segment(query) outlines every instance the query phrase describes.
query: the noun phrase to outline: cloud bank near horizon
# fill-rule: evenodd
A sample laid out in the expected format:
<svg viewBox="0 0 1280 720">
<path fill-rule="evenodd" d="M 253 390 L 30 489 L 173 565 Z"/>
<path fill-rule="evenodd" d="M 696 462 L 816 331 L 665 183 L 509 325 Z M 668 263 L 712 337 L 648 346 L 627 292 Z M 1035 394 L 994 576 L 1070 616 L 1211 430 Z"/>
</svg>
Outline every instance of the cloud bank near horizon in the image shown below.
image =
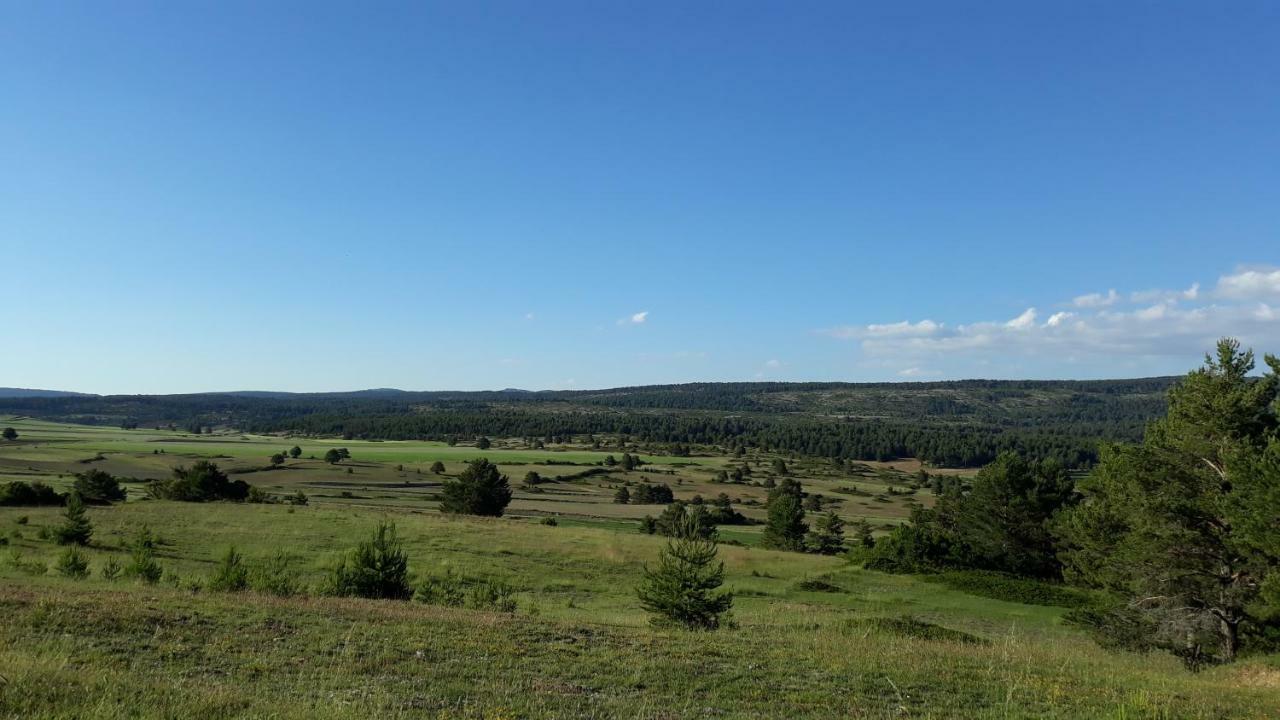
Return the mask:
<svg viewBox="0 0 1280 720">
<path fill-rule="evenodd" d="M 1064 309 L 1044 313 L 1032 306 L 1015 317 L 1002 320 L 981 320 L 951 325 L 930 319 L 838 326 L 817 331 L 829 337 L 858 342 L 866 360 L 880 365 L 901 368 L 896 374 L 912 379 L 940 374 L 927 368 L 945 360 L 964 360 L 981 366 L 1006 358 L 1051 358 L 1071 362 L 1088 359 L 1199 357 L 1223 336 L 1237 337 L 1245 346 L 1274 351 L 1280 346 L 1280 267 L 1243 267 L 1222 277 L 1206 292 L 1197 282 L 1182 290 L 1152 289 L 1121 293 L 1114 289 L 1083 294 L 1055 305 Z"/>
</svg>

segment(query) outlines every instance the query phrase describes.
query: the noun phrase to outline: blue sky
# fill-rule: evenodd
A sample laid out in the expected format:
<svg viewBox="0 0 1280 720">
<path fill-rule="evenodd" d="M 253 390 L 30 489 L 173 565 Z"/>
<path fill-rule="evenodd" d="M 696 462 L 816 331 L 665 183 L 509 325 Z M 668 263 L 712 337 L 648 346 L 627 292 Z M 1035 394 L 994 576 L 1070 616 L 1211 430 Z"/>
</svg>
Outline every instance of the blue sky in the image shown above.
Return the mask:
<svg viewBox="0 0 1280 720">
<path fill-rule="evenodd" d="M 228 389 L 330 390 L 390 386 L 412 389 L 579 388 L 703 380 L 876 380 L 978 377 L 1117 377 L 1185 372 L 1220 334 L 1280 353 L 1280 6 L 1273 2 L 835 3 L 802 2 L 104 3 L 0 3 L 0 385 L 105 392 L 174 392 Z"/>
</svg>

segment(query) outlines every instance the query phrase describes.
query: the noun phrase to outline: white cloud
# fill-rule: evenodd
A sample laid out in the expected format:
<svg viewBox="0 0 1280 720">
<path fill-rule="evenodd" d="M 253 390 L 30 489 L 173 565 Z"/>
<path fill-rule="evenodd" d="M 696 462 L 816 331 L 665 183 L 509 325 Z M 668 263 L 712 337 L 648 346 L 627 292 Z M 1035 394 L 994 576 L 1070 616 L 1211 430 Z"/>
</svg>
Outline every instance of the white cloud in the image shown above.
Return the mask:
<svg viewBox="0 0 1280 720">
<path fill-rule="evenodd" d="M 937 371 L 929 370 L 918 367 L 908 367 L 897 372 L 898 376 L 906 378 L 915 378 L 936 376 L 939 374 Z"/>
<path fill-rule="evenodd" d="M 1107 307 L 1116 303 L 1119 299 L 1119 295 L 1114 289 L 1110 289 L 1106 295 L 1098 293 L 1092 293 L 1075 297 L 1072 302 L 1075 307 L 1082 308 L 1094 308 Z"/>
<path fill-rule="evenodd" d="M 1017 317 L 1005 323 L 1005 327 L 1016 330 L 1025 330 L 1034 327 L 1037 316 L 1037 311 L 1033 308 L 1029 308 Z"/>
<path fill-rule="evenodd" d="M 529 312 L 524 315 L 524 319 L 527 320 L 534 320 L 536 317 L 535 313 L 531 312 Z"/>
<path fill-rule="evenodd" d="M 929 320 L 838 327 L 820 331 L 829 336 L 858 342 L 868 363 L 895 370 L 901 377 L 920 376 L 923 368 L 964 362 L 979 368 L 994 363 L 1005 366 L 1033 357 L 1048 363 L 1101 361 L 1104 367 L 1142 367 L 1151 358 L 1185 358 L 1194 363 L 1222 336 L 1236 337 L 1245 345 L 1264 351 L 1280 347 L 1280 270 L 1254 269 L 1223 276 L 1212 293 L 1202 292 L 1197 283 L 1184 290 L 1148 291 L 1123 295 L 1126 299 L 1147 298 L 1147 304 L 1129 309 L 1112 308 L 1121 294 L 1079 296 L 1076 310 L 1055 312 L 1041 323 L 1034 307 L 1008 321 L 977 321 L 952 326 Z"/>
<path fill-rule="evenodd" d="M 1221 276 L 1218 281 L 1215 293 L 1218 297 L 1238 300 L 1280 297 L 1280 269 L 1272 268 L 1242 269 L 1233 274 Z"/>
<path fill-rule="evenodd" d="M 632 324 L 643 324 L 647 322 L 649 311 L 643 311 L 632 314 L 628 317 L 617 320 L 617 325 L 622 326 Z"/>
<path fill-rule="evenodd" d="M 1164 290 L 1160 289 L 1131 292 L 1129 298 L 1132 303 L 1175 303 L 1181 301 L 1196 301 L 1200 296 L 1200 285 L 1197 281 L 1185 290 Z"/>
<path fill-rule="evenodd" d="M 907 321 L 885 324 L 873 324 L 862 326 L 842 326 L 819 331 L 824 334 L 841 339 L 855 339 L 873 337 L 929 336 L 940 332 L 945 328 L 942 324 L 926 319 L 915 323 Z"/>
<path fill-rule="evenodd" d="M 1062 311 L 1051 315 L 1046 322 L 1046 327 L 1058 327 L 1071 318 L 1075 316 L 1075 313 Z"/>
<path fill-rule="evenodd" d="M 770 359 L 764 363 L 764 367 L 774 369 L 781 367 L 782 363 L 776 359 Z"/>
</svg>

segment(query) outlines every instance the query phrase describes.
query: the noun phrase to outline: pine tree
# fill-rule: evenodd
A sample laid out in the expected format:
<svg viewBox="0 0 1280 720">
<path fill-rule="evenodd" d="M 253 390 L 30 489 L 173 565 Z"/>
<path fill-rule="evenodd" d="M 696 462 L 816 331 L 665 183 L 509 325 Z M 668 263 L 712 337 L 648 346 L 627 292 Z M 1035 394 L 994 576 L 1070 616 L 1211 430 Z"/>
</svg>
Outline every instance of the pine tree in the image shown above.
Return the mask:
<svg viewBox="0 0 1280 720">
<path fill-rule="evenodd" d="M 1271 371 L 1260 379 L 1248 377 L 1254 366 L 1253 352 L 1242 352 L 1235 340 L 1223 340 L 1203 368 L 1191 373 L 1169 393 L 1168 416 L 1149 425 L 1142 445 L 1106 447 L 1096 470 L 1078 486 L 1086 498 L 1059 522 L 1060 535 L 1066 542 L 1065 561 L 1069 578 L 1120 593 L 1154 631 L 1156 643 L 1182 655 L 1189 664 L 1199 663 L 1201 654 L 1229 662 L 1239 653 L 1243 627 L 1261 627 L 1268 603 L 1280 606 L 1280 528 L 1275 521 L 1280 500 L 1280 423 L 1275 412 L 1280 398 L 1280 358 L 1266 356 Z"/>
<path fill-rule="evenodd" d="M 209 589 L 213 591 L 230 592 L 237 592 L 246 589 L 248 585 L 249 573 L 248 568 L 234 546 L 229 546 L 219 562 L 208 582 Z"/>
<path fill-rule="evenodd" d="M 808 545 L 812 552 L 827 555 L 835 555 L 845 551 L 844 540 L 844 521 L 833 512 L 829 512 L 818 520 L 814 530 L 809 534 Z"/>
<path fill-rule="evenodd" d="M 360 544 L 350 556 L 342 559 L 331 571 L 323 587 L 324 593 L 339 596 L 384 599 L 407 599 L 413 594 L 408 579 L 408 558 L 399 541 L 394 524 L 384 522 L 379 524 L 370 538 Z"/>
<path fill-rule="evenodd" d="M 115 501 L 123 501 L 126 497 L 126 491 L 120 487 L 118 480 L 110 474 L 98 469 L 93 469 L 77 475 L 73 487 L 73 492 L 81 497 L 83 502 L 90 504 L 108 504 Z"/>
<path fill-rule="evenodd" d="M 63 545 L 87 545 L 93 532 L 92 524 L 87 517 L 85 505 L 78 494 L 73 492 L 68 496 L 66 509 L 64 513 L 64 523 L 53 531 L 57 543 Z"/>
<path fill-rule="evenodd" d="M 872 531 L 871 525 L 864 519 L 859 519 L 854 525 L 854 534 L 857 539 L 860 546 L 864 548 L 871 548 L 875 546 L 875 540 Z"/>
<path fill-rule="evenodd" d="M 82 579 L 89 576 L 88 561 L 83 552 L 73 545 L 67 548 L 59 557 L 55 565 L 56 571 L 63 576 L 75 579 Z"/>
<path fill-rule="evenodd" d="M 630 492 L 626 486 L 621 486 L 615 494 L 613 501 L 619 504 L 627 504 L 630 500 Z"/>
<path fill-rule="evenodd" d="M 767 548 L 796 551 L 805 551 L 805 537 L 809 527 L 804 522 L 805 513 L 801 505 L 802 490 L 799 483 L 789 478 L 786 478 L 771 491 L 768 503 L 768 516 L 765 529 L 762 534 L 761 546 Z"/>
<path fill-rule="evenodd" d="M 156 543 L 156 538 L 145 525 L 136 534 L 132 542 L 130 562 L 124 568 L 125 575 L 149 584 L 154 584 L 159 581 L 163 573 L 161 566 L 155 559 L 154 550 Z"/>
<path fill-rule="evenodd" d="M 484 458 L 470 461 L 467 467 L 456 479 L 448 480 L 443 485 L 440 508 L 443 512 L 455 514 L 466 514 L 497 517 L 502 515 L 511 498 L 511 492 L 507 476 L 501 474 L 497 466 Z"/>
<path fill-rule="evenodd" d="M 717 562 L 717 547 L 715 541 L 698 536 L 698 529 L 691 518 L 686 518 L 678 535 L 668 541 L 660 556 L 656 567 L 645 566 L 643 580 L 636 591 L 642 607 L 652 615 L 651 623 L 658 626 L 673 625 L 693 630 L 714 630 L 720 626 L 723 615 L 732 607 L 732 594 L 725 592 L 714 592 L 723 584 L 724 572 L 723 562 Z"/>
</svg>

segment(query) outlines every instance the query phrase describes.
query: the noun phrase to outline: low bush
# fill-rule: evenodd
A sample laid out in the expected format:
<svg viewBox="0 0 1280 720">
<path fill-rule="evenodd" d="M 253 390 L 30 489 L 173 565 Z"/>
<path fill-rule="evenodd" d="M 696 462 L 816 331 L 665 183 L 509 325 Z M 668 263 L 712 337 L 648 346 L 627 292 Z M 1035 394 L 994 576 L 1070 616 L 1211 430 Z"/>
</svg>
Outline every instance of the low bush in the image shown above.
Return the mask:
<svg viewBox="0 0 1280 720">
<path fill-rule="evenodd" d="M 83 552 L 74 546 L 67 548 L 59 557 L 53 568 L 61 575 L 74 579 L 83 579 L 89 576 L 89 563 Z"/>
<path fill-rule="evenodd" d="M 49 486 L 39 482 L 28 483 L 21 481 L 12 481 L 0 485 L 0 506 L 60 506 L 64 504 L 66 498 L 55 491 Z"/>
<path fill-rule="evenodd" d="M 888 634 L 915 639 L 981 645 L 989 644 L 988 640 L 966 632 L 942 626 L 910 616 L 887 618 L 870 618 L 847 621 L 848 627 L 873 629 Z"/>
<path fill-rule="evenodd" d="M 467 579 L 450 571 L 436 575 L 429 575 L 420 582 L 414 594 L 414 600 L 426 604 L 450 607 L 467 607 L 471 609 L 513 613 L 517 610 L 516 592 L 507 582 L 485 578 Z"/>
<path fill-rule="evenodd" d="M 466 597 L 465 589 L 462 579 L 452 572 L 448 572 L 438 575 L 429 575 L 422 579 L 415 591 L 413 600 L 427 604 L 454 607 L 462 606 Z"/>
<path fill-rule="evenodd" d="M 235 546 L 230 546 L 221 558 L 208 582 L 208 587 L 211 591 L 224 592 L 237 592 L 247 589 L 249 582 L 249 570 L 242 555 L 236 551 Z"/>
<path fill-rule="evenodd" d="M 843 588 L 818 578 L 806 578 L 796 583 L 795 588 L 802 591 L 815 592 L 837 593 L 844 592 Z"/>
<path fill-rule="evenodd" d="M 289 597 L 301 594 L 303 590 L 299 572 L 296 567 L 296 556 L 280 551 L 269 558 L 256 564 L 250 571 L 248 580 L 250 588 L 256 592 L 282 597 Z"/>
<path fill-rule="evenodd" d="M 1062 584 L 987 571 L 948 571 L 939 574 L 925 577 L 927 581 L 943 584 L 949 588 L 975 595 L 999 600 L 1024 604 L 1073 608 L 1084 606 L 1092 600 L 1088 592 Z"/>
<path fill-rule="evenodd" d="M 26 560 L 19 550 L 12 550 L 9 556 L 7 563 L 9 566 L 25 574 L 37 576 L 46 574 L 48 568 L 45 563 L 38 561 L 33 561 Z"/>
<path fill-rule="evenodd" d="M 479 581 L 471 586 L 467 596 L 467 606 L 472 609 L 498 611 L 496 612 L 514 613 L 517 608 L 517 603 L 514 589 L 505 582 L 485 579 Z"/>
<path fill-rule="evenodd" d="M 145 526 L 138 531 L 132 542 L 131 555 L 129 562 L 123 567 L 123 575 L 130 578 L 149 584 L 154 584 L 160 581 L 163 574 L 163 569 L 155 558 L 154 550 L 156 543 L 155 536 Z"/>
</svg>

